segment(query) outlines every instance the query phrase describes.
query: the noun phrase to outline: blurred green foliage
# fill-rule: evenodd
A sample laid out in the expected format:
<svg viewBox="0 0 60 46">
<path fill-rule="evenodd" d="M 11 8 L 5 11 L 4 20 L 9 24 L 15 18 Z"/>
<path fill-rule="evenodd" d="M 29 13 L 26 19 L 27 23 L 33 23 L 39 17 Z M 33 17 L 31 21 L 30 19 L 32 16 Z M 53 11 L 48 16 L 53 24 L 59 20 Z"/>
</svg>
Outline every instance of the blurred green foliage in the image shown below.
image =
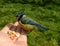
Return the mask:
<svg viewBox="0 0 60 46">
<path fill-rule="evenodd" d="M 6 24 L 10 23 L 14 23 L 16 21 L 15 17 L 18 12 L 23 12 L 29 17 L 33 19 L 43 25 L 50 28 L 50 30 L 46 31 L 42 31 L 42 32 L 38 30 L 37 29 L 33 31 L 28 34 L 28 46 L 60 46 L 60 4 L 59 6 L 60 2 L 59 3 L 60 0 L 0 0 L 0 31 Z"/>
<path fill-rule="evenodd" d="M 24 3 L 35 4 L 45 6 L 47 4 L 51 3 L 60 4 L 60 0 L 0 0 L 0 4 L 9 3 L 21 3 L 26 4 Z"/>
</svg>

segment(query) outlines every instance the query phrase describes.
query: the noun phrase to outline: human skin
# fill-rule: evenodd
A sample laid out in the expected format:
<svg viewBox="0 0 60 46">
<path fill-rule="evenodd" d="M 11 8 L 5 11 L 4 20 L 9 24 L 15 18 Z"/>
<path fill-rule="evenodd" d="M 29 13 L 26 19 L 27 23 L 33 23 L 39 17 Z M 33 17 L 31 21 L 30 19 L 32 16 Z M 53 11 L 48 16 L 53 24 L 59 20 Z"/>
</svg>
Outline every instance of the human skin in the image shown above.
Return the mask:
<svg viewBox="0 0 60 46">
<path fill-rule="evenodd" d="M 27 36 L 25 31 L 23 30 L 20 32 L 19 32 L 21 27 L 20 27 L 18 22 L 15 22 L 13 25 L 12 23 L 5 26 L 0 32 L 0 46 L 27 46 Z M 11 29 L 14 29 L 12 30 L 16 31 L 20 33 L 20 37 L 16 40 L 17 39 L 12 40 L 9 38 L 7 33 L 5 33 Z M 17 27 L 14 27 L 15 26 Z"/>
</svg>

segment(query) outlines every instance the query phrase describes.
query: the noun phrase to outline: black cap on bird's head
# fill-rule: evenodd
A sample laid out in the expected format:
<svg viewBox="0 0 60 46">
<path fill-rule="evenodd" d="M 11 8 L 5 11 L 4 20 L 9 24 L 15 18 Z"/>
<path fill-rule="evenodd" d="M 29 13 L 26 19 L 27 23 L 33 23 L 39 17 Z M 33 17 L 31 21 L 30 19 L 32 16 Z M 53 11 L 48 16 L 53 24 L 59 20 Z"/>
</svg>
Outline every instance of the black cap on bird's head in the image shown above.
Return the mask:
<svg viewBox="0 0 60 46">
<path fill-rule="evenodd" d="M 24 13 L 20 12 L 22 13 L 18 13 L 16 17 L 18 21 L 21 20 L 22 16 L 23 18 Z"/>
</svg>

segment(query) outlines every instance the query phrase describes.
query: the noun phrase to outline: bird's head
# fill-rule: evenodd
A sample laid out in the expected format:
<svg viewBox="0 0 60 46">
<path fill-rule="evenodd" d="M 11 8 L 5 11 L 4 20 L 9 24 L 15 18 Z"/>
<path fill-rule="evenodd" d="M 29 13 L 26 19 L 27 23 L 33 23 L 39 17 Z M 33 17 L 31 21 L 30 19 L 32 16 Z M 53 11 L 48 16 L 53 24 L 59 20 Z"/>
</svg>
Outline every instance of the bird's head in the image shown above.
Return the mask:
<svg viewBox="0 0 60 46">
<path fill-rule="evenodd" d="M 16 16 L 16 17 L 18 21 L 25 17 L 24 13 L 20 12 L 22 13 L 18 13 Z"/>
</svg>

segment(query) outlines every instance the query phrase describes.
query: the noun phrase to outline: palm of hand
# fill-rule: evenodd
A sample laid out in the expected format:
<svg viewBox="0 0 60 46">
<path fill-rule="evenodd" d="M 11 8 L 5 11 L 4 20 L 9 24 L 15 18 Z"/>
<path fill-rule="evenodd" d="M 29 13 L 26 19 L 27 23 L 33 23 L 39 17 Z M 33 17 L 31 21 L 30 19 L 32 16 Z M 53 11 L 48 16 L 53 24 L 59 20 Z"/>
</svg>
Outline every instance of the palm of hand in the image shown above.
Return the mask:
<svg viewBox="0 0 60 46">
<path fill-rule="evenodd" d="M 15 24 L 10 24 L 4 27 L 0 32 L 0 46 L 27 46 L 27 38 L 26 34 L 23 30 L 20 32 L 20 26 L 17 25 L 19 25 L 17 21 Z M 9 35 L 5 33 L 10 30 L 11 29 L 14 31 L 16 31 L 20 33 L 20 36 L 18 39 L 11 40 L 8 36 Z M 15 26 L 15 27 L 14 28 L 14 26 Z"/>
</svg>

